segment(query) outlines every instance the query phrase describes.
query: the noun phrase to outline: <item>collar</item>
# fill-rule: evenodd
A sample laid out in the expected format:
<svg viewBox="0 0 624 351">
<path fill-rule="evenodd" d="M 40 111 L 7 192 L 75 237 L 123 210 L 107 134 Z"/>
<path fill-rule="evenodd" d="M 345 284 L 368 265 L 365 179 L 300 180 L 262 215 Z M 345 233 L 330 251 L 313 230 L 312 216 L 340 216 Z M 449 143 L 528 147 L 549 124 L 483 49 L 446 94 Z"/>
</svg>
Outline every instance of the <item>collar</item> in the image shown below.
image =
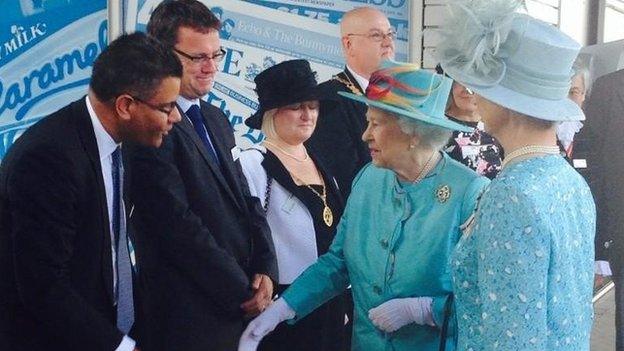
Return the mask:
<svg viewBox="0 0 624 351">
<path fill-rule="evenodd" d="M 100 160 L 103 160 L 107 158 L 114 152 L 116 148 L 121 146 L 121 143 L 116 143 L 114 139 L 110 135 L 104 128 L 100 120 L 97 116 L 90 101 L 88 94 L 85 99 L 87 108 L 93 127 L 96 139 Z"/>
<path fill-rule="evenodd" d="M 356 73 L 355 72 L 354 70 L 347 65 L 346 68 L 349 72 L 356 80 L 358 84 L 358 85 L 363 89 L 361 90 L 365 92 L 369 84 L 369 80 Z"/>
<path fill-rule="evenodd" d="M 184 113 L 193 105 L 197 105 L 197 106 L 201 107 L 199 100 L 199 98 L 197 98 L 190 100 L 182 96 L 177 96 L 179 97 L 175 100 Z"/>
<path fill-rule="evenodd" d="M 440 151 L 441 156 L 436 165 L 426 176 L 418 182 L 414 183 L 406 181 L 400 181 L 396 175 L 394 177 L 394 185 L 395 195 L 415 192 L 426 187 L 431 187 L 435 185 L 432 181 L 437 175 L 443 171 L 450 158 L 446 153 Z"/>
</svg>

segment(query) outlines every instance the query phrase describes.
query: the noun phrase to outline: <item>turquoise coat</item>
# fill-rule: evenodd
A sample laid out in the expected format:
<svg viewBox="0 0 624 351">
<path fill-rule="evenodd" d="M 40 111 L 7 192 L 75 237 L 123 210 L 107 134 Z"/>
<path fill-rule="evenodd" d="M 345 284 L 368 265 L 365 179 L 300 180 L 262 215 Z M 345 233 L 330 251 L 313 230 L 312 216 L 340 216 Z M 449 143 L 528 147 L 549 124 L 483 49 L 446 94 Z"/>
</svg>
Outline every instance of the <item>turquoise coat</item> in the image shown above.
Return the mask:
<svg viewBox="0 0 624 351">
<path fill-rule="evenodd" d="M 436 324 L 442 325 L 444 304 L 451 290 L 451 280 L 448 259 L 460 235 L 460 225 L 468 219 L 474 208 L 478 195 L 489 181 L 444 154 L 436 167 L 427 177 L 417 184 L 399 182 L 394 172 L 376 167 L 370 164 L 363 168 L 354 181 L 351 194 L 330 250 L 304 272 L 282 296 L 296 312 L 296 319 L 303 317 L 351 285 L 355 304 L 352 350 L 438 350 L 440 328 L 410 324 L 392 333 L 385 333 L 376 328 L 368 318 L 368 311 L 386 301 L 396 298 L 427 296 L 433 298 L 433 315 Z M 447 350 L 454 350 L 453 344 L 448 343 Z M 454 329 L 448 340 L 453 340 Z"/>
</svg>

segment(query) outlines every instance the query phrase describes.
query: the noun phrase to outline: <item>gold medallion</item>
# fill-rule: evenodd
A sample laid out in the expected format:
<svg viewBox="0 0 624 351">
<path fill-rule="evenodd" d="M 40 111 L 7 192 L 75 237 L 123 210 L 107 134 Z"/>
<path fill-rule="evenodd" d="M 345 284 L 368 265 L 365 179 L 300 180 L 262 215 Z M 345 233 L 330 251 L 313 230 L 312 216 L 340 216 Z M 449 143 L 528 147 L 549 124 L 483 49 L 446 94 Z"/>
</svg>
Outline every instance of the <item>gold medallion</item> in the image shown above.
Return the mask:
<svg viewBox="0 0 624 351">
<path fill-rule="evenodd" d="M 444 185 L 439 187 L 436 191 L 435 195 L 437 199 L 440 203 L 444 203 L 449 199 L 451 194 L 451 190 L 449 186 L 448 185 Z"/>
<path fill-rule="evenodd" d="M 325 223 L 328 227 L 331 227 L 333 223 L 333 214 L 330 208 L 326 205 L 325 204 L 323 211 L 323 219 Z"/>
</svg>

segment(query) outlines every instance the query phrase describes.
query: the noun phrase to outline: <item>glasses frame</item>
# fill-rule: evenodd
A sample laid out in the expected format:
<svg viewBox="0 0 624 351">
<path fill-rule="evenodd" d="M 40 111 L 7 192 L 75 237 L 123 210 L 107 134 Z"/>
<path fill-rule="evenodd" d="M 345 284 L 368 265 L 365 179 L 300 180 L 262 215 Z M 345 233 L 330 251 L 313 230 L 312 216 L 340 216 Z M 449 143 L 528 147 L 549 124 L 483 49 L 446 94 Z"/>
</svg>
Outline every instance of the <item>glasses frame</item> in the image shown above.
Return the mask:
<svg viewBox="0 0 624 351">
<path fill-rule="evenodd" d="M 213 56 L 202 54 L 203 55 L 194 56 L 176 48 L 173 48 L 173 51 L 186 58 L 192 62 L 193 64 L 197 64 L 206 63 L 210 60 L 212 60 L 216 63 L 220 63 L 224 58 L 226 54 L 226 50 L 222 47 L 220 47 L 218 52 L 212 55 Z"/>
<path fill-rule="evenodd" d="M 130 95 L 129 95 L 132 99 L 140 103 L 145 105 L 150 108 L 156 111 L 162 112 L 168 116 L 170 116 L 172 112 L 176 109 L 176 102 L 166 103 L 171 106 L 171 110 L 167 110 L 163 107 L 156 105 L 155 105 L 140 98 L 136 96 Z"/>
<path fill-rule="evenodd" d="M 382 42 L 387 38 L 388 38 L 393 41 L 396 39 L 397 31 L 393 30 L 388 31 L 390 32 L 384 33 L 380 31 L 375 31 L 363 34 L 364 33 L 350 33 L 345 36 L 361 36 L 366 37 L 371 40 L 375 42 Z M 376 35 L 379 34 L 379 37 Z"/>
</svg>

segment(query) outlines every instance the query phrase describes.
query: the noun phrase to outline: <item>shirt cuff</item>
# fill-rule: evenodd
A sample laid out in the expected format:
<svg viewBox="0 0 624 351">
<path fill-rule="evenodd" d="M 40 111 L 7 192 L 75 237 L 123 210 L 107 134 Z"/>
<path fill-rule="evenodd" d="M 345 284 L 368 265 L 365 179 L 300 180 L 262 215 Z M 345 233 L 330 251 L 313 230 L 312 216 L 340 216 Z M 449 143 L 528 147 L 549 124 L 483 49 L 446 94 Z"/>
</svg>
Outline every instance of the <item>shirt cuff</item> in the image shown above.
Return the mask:
<svg viewBox="0 0 624 351">
<path fill-rule="evenodd" d="M 601 275 L 604 276 L 611 276 L 612 272 L 610 268 L 610 265 L 608 261 L 595 261 L 595 274 Z"/>
<path fill-rule="evenodd" d="M 120 344 L 116 349 L 115 351 L 133 351 L 135 347 L 136 343 L 135 341 L 126 335 L 125 335 L 122 340 Z"/>
</svg>

